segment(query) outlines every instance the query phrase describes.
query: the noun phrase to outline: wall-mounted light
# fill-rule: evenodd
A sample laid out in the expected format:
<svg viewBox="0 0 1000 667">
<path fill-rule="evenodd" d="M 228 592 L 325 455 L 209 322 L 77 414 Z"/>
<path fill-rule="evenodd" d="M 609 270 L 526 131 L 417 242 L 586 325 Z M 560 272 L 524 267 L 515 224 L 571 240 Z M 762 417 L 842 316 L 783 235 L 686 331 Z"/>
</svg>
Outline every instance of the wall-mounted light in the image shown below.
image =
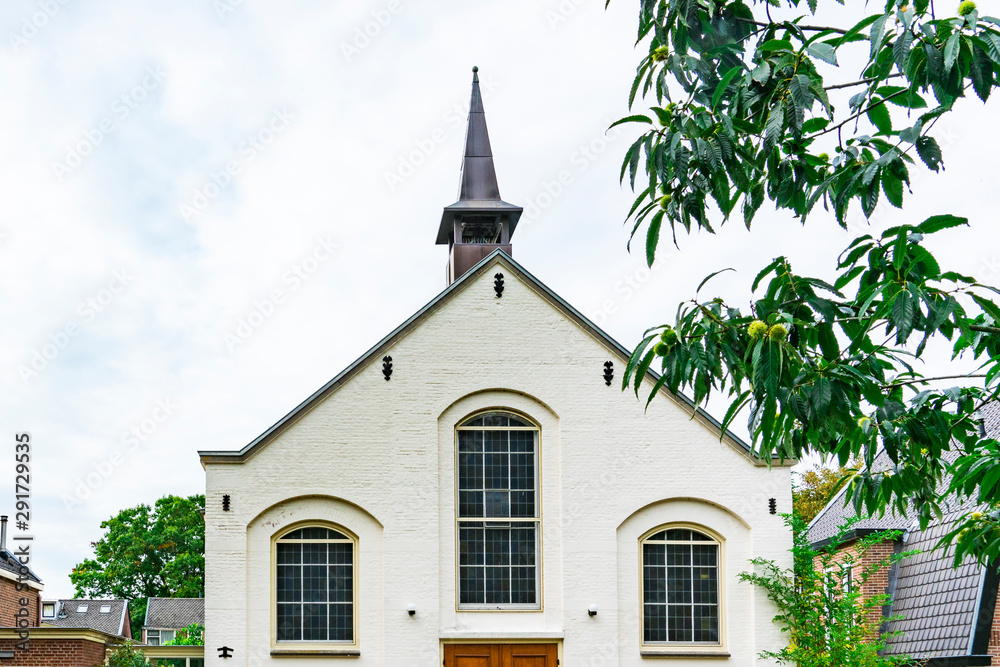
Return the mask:
<svg viewBox="0 0 1000 667">
<path fill-rule="evenodd" d="M 598 611 L 598 606 L 595 604 L 589 607 L 588 612 L 589 616 L 593 617 L 597 615 Z"/>
<path fill-rule="evenodd" d="M 414 616 L 416 613 L 416 605 L 412 603 L 407 606 L 407 611 L 410 616 Z"/>
</svg>

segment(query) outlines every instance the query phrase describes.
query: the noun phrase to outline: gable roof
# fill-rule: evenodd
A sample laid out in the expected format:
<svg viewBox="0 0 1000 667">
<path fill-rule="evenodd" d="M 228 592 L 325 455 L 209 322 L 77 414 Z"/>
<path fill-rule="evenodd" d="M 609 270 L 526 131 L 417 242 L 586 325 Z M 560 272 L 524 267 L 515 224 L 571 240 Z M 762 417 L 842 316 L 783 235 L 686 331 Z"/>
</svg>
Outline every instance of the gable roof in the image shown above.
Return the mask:
<svg viewBox="0 0 1000 667">
<path fill-rule="evenodd" d="M 920 552 L 903 560 L 895 566 L 895 586 L 893 591 L 891 613 L 904 617 L 889 624 L 888 631 L 902 634 L 887 637 L 886 654 L 904 654 L 919 659 L 980 655 L 986 652 L 1000 578 L 996 568 L 986 567 L 972 559 L 967 559 L 957 568 L 953 567 L 953 551 L 936 548 L 938 541 L 969 513 L 982 507 L 977 501 L 952 496 L 944 501 L 942 519 L 930 522 L 926 529 L 921 529 L 918 520 L 887 513 L 883 517 L 869 516 L 855 523 L 845 539 L 882 530 L 900 529 L 904 531 L 900 546 L 902 550 Z M 810 523 L 807 537 L 814 546 L 829 544 L 847 520 L 857 515 L 852 504 L 845 501 L 846 485 Z M 1000 404 L 992 403 L 983 408 L 983 421 L 988 437 L 1000 437 Z M 892 465 L 887 453 L 881 452 L 871 467 L 876 471 L 886 470 Z M 951 484 L 951 476 L 946 474 L 937 487 L 942 494 Z M 951 464 L 961 453 L 953 449 L 942 457 Z"/>
<path fill-rule="evenodd" d="M 109 634 L 119 636 L 125 636 L 125 626 L 128 622 L 128 601 L 120 599 L 61 599 L 56 601 L 56 614 L 54 618 L 42 619 L 44 625 L 66 628 L 84 628 L 97 630 Z M 109 607 L 107 612 L 101 613 L 101 607 Z M 78 610 L 86 606 L 85 612 Z"/>
<path fill-rule="evenodd" d="M 204 598 L 149 598 L 146 613 L 144 628 L 181 629 L 196 624 L 204 626 Z"/>
<path fill-rule="evenodd" d="M 14 554 L 7 549 L 0 549 L 0 570 L 14 575 L 18 575 L 22 566 Z M 27 575 L 28 580 L 37 584 L 42 584 L 41 580 L 29 567 Z"/>
<path fill-rule="evenodd" d="M 207 463 L 241 463 L 253 455 L 330 394 L 349 380 L 371 361 L 378 358 L 398 340 L 447 303 L 495 264 L 501 264 L 540 296 L 600 342 L 623 363 L 627 362 L 631 352 L 616 341 L 501 250 L 497 249 L 478 263 L 335 377 L 250 443 L 238 451 L 218 450 L 200 450 L 199 455 L 203 466 Z M 768 465 L 753 454 L 750 445 L 728 430 L 723 433 L 721 423 L 683 394 L 674 394 L 661 387 L 660 392 L 676 402 L 719 436 L 721 440 L 741 452 L 755 465 Z M 770 463 L 788 467 L 798 462 L 792 459 L 780 460 L 775 455 Z M 654 384 L 660 376 L 650 369 L 645 376 Z"/>
</svg>

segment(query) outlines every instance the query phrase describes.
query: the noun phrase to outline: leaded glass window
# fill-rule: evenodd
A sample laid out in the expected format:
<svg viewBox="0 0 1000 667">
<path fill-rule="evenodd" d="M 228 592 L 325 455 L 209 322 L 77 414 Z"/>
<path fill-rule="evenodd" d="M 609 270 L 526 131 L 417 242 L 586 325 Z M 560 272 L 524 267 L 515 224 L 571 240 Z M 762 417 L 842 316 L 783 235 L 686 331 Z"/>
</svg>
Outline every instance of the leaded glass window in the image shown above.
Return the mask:
<svg viewBox="0 0 1000 667">
<path fill-rule="evenodd" d="M 720 593 L 719 542 L 703 533 L 685 528 L 674 528 L 657 532 L 642 541 L 642 566 L 643 640 L 645 644 L 666 643 L 720 644 Z"/>
<path fill-rule="evenodd" d="M 458 428 L 458 573 L 459 605 L 467 608 L 502 607 L 538 608 L 539 603 L 539 576 L 540 528 L 538 462 L 538 429 L 523 418 L 508 413 L 492 412 L 468 420 Z"/>
<path fill-rule="evenodd" d="M 341 642 L 352 643 L 354 639 L 354 609 L 355 605 L 354 568 L 355 541 L 343 533 L 324 527 L 305 527 L 289 532 L 276 541 L 276 639 L 280 642 Z"/>
</svg>

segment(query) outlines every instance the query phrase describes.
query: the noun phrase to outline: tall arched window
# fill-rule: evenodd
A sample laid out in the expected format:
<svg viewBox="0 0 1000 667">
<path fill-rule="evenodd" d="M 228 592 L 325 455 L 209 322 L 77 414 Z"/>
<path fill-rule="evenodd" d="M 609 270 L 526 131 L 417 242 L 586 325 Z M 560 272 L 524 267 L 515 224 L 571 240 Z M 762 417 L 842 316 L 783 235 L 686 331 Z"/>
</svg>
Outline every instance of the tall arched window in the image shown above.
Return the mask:
<svg viewBox="0 0 1000 667">
<path fill-rule="evenodd" d="M 719 645 L 721 641 L 720 584 L 720 541 L 696 529 L 685 527 L 671 527 L 664 529 L 658 529 L 641 541 L 643 624 L 643 644 L 666 644 L 670 643 Z"/>
<path fill-rule="evenodd" d="M 324 526 L 306 526 L 292 529 L 275 540 L 276 583 L 275 598 L 275 638 L 277 642 L 316 642 L 353 644 L 355 640 L 355 568 L 356 540 L 344 532 Z"/>
<path fill-rule="evenodd" d="M 457 427 L 457 479 L 458 585 L 459 607 L 467 609 L 540 608 L 540 524 L 538 454 L 539 428 L 518 415 L 502 412 L 479 414 Z"/>
</svg>

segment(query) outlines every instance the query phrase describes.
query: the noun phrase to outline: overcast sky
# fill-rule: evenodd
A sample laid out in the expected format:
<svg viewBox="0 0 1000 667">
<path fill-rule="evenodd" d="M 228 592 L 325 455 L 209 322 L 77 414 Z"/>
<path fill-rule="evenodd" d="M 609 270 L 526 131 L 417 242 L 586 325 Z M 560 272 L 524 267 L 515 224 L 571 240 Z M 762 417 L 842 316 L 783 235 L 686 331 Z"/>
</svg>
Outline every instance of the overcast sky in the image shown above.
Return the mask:
<svg viewBox="0 0 1000 667">
<path fill-rule="evenodd" d="M 653 273 L 627 251 L 623 220 L 632 196 L 617 184 L 617 169 L 634 129 L 603 134 L 610 122 L 624 114 L 636 58 L 634 1 L 550 0 L 421 3 L 411 0 L 341 3 L 300 0 L 177 0 L 164 4 L 86 0 L 4 0 L 0 12 L 0 424 L 8 445 L 0 450 L 0 510 L 13 515 L 14 434 L 29 431 L 33 441 L 31 491 L 34 568 L 46 582 L 45 597 L 72 596 L 68 573 L 100 535 L 99 523 L 119 510 L 166 495 L 202 493 L 205 479 L 195 451 L 243 447 L 444 288 L 445 247 L 433 245 L 442 207 L 455 201 L 473 64 L 479 66 L 502 197 L 527 209 L 514 238 L 514 257 L 623 344 L 633 346 L 646 326 L 671 318 L 678 300 L 689 297 L 704 274 L 729 265 L 742 271 L 720 277 L 715 289 L 739 300 L 738 285 L 776 254 L 790 255 L 803 271 L 829 275 L 831 254 L 850 238 L 821 213 L 803 229 L 783 215 L 764 215 L 752 236 L 734 222 L 719 235 L 681 239 L 681 251 L 665 247 Z M 969 101 L 960 120 L 937 125 L 948 171 L 938 176 L 914 167 L 919 192 L 908 200 L 909 216 L 879 210 L 877 228 L 950 210 L 974 219 L 974 229 L 953 233 L 935 247 L 946 264 L 995 283 L 1000 264 L 994 209 L 997 191 L 995 109 Z M 852 233 L 864 226 L 855 212 Z"/>
</svg>

